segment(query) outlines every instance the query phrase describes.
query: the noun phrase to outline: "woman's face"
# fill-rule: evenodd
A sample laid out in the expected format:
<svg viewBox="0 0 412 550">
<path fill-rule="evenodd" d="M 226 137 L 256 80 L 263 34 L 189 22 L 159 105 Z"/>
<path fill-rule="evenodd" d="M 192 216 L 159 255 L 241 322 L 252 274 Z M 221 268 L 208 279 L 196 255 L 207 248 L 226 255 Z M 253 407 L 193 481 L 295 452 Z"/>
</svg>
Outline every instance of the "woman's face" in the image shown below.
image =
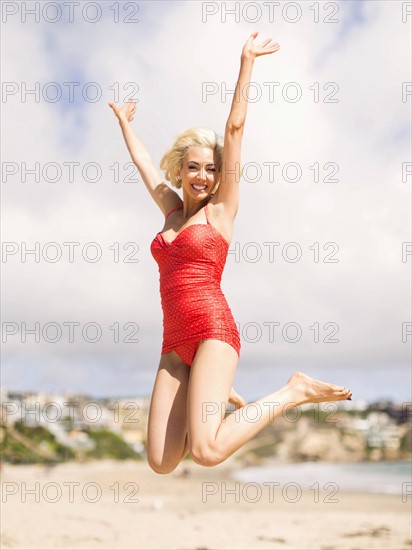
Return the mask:
<svg viewBox="0 0 412 550">
<path fill-rule="evenodd" d="M 188 149 L 185 157 L 183 163 L 180 173 L 183 191 L 190 197 L 196 200 L 202 200 L 211 194 L 219 180 L 220 174 L 218 171 L 216 155 L 212 149 L 200 146 L 193 146 Z"/>
</svg>

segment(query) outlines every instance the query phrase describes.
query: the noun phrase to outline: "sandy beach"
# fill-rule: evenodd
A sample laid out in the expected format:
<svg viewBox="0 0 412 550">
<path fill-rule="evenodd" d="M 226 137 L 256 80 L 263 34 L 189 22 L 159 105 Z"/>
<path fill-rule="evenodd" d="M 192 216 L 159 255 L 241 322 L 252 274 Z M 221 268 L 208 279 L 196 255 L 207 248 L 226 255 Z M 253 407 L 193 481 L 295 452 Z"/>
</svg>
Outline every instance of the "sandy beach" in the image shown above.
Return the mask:
<svg viewBox="0 0 412 550">
<path fill-rule="evenodd" d="M 48 470 L 43 466 L 13 466 L 5 463 L 1 474 L 2 498 L 1 546 L 5 549 L 180 549 L 185 550 L 242 549 L 285 549 L 348 550 L 379 549 L 408 550 L 412 549 L 411 520 L 411 496 L 402 501 L 402 496 L 324 491 L 303 491 L 299 499 L 295 487 L 276 487 L 263 483 L 246 485 L 231 478 L 235 464 L 230 460 L 214 468 L 206 468 L 186 460 L 170 475 L 155 474 L 144 462 L 104 460 L 82 464 L 66 463 Z"/>
</svg>

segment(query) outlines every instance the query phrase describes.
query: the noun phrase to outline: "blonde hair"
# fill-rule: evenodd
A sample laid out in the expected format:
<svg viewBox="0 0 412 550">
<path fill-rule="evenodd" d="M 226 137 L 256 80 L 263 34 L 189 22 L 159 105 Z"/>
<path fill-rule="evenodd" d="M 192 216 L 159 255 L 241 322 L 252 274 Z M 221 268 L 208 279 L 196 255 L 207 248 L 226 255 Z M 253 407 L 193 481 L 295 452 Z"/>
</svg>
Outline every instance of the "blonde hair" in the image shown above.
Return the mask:
<svg viewBox="0 0 412 550">
<path fill-rule="evenodd" d="M 180 189 L 182 185 L 179 174 L 182 168 L 184 159 L 189 148 L 193 146 L 199 146 L 209 148 L 216 154 L 217 166 L 218 171 L 221 172 L 223 151 L 223 139 L 210 129 L 201 127 L 202 128 L 191 128 L 177 135 L 172 147 L 162 156 L 160 163 L 160 167 L 165 173 L 166 180 L 170 181 L 172 186 Z"/>
</svg>

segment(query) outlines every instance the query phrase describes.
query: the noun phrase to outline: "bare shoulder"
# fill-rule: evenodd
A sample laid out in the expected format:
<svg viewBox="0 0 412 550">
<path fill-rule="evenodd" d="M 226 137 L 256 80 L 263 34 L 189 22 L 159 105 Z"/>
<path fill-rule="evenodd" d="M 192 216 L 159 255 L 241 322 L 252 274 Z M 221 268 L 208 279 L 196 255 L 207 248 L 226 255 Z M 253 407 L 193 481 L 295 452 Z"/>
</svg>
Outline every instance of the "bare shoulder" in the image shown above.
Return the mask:
<svg viewBox="0 0 412 550">
<path fill-rule="evenodd" d="M 235 218 L 232 214 L 227 212 L 224 203 L 220 202 L 215 192 L 211 198 L 208 203 L 208 208 L 209 220 L 212 225 L 217 229 L 226 240 L 230 243 L 232 238 Z"/>
</svg>

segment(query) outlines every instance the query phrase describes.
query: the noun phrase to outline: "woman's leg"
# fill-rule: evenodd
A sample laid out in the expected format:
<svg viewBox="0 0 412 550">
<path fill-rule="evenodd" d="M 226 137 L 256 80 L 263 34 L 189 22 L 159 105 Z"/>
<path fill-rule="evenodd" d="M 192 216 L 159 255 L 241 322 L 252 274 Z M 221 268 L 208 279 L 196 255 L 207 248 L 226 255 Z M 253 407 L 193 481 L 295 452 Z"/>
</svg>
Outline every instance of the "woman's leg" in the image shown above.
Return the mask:
<svg viewBox="0 0 412 550">
<path fill-rule="evenodd" d="M 302 373 L 294 373 L 285 386 L 279 390 L 263 397 L 255 402 L 247 404 L 225 418 L 226 405 L 232 385 L 238 360 L 237 352 L 228 344 L 217 340 L 208 340 L 200 344 L 191 368 L 188 392 L 188 439 L 190 452 L 194 461 L 205 466 L 213 466 L 222 462 L 276 418 L 290 408 L 307 403 L 336 401 L 346 399 L 351 395 L 350 390 L 345 390 L 342 386 L 326 383 L 313 379 Z"/>
<path fill-rule="evenodd" d="M 149 410 L 147 436 L 147 458 L 150 466 L 156 473 L 169 473 L 173 471 L 188 451 L 187 432 L 187 395 L 190 369 L 174 351 L 161 356 L 160 362 L 151 399 Z"/>
</svg>

